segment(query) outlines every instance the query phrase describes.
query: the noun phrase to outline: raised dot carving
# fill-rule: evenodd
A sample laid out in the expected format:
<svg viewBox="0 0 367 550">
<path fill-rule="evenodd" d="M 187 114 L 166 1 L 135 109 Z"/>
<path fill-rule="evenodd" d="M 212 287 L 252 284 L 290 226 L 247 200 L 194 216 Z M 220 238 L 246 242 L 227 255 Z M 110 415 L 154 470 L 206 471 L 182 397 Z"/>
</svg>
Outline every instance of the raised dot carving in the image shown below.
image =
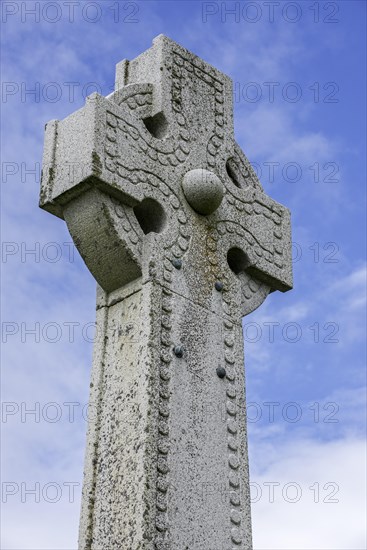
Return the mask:
<svg viewBox="0 0 367 550">
<path fill-rule="evenodd" d="M 162 316 L 162 318 L 161 322 L 162 326 L 168 330 L 170 330 L 172 327 L 172 325 L 169 317 L 167 316 Z"/>
<path fill-rule="evenodd" d="M 234 527 L 231 531 L 231 536 L 232 542 L 233 542 L 238 545 L 242 543 L 242 538 L 239 529 L 235 528 Z"/>
<path fill-rule="evenodd" d="M 169 470 L 167 462 L 168 461 L 164 458 L 158 458 L 157 464 L 157 468 L 160 473 L 163 474 L 167 474 Z"/>
<path fill-rule="evenodd" d="M 159 153 L 158 156 L 159 162 L 163 165 L 168 165 L 168 160 L 165 155 Z"/>
<path fill-rule="evenodd" d="M 136 107 L 136 103 L 134 97 L 131 97 L 126 100 L 126 104 L 128 105 L 130 109 L 135 109 Z"/>
<path fill-rule="evenodd" d="M 259 204 L 255 202 L 253 206 L 253 209 L 256 214 L 261 214 L 262 212 L 262 208 Z"/>
<path fill-rule="evenodd" d="M 166 381 L 170 380 L 171 377 L 169 368 L 165 367 L 161 367 L 160 370 L 160 376 L 162 379 L 162 380 Z"/>
<path fill-rule="evenodd" d="M 167 504 L 165 499 L 163 497 L 162 499 L 162 494 L 158 494 L 158 497 L 156 502 L 157 508 L 160 512 L 164 512 L 167 511 Z"/>
<path fill-rule="evenodd" d="M 239 497 L 238 493 L 232 492 L 230 495 L 230 503 L 234 506 L 239 506 L 240 504 L 240 495 Z"/>
<path fill-rule="evenodd" d="M 164 435 L 168 435 L 169 433 L 169 428 L 167 423 L 161 421 L 158 425 L 158 430 L 160 434 Z"/>
<path fill-rule="evenodd" d="M 282 247 L 276 244 L 275 243 L 274 248 L 275 252 L 279 254 L 280 255 L 282 255 L 283 252 Z"/>
<path fill-rule="evenodd" d="M 162 362 L 168 364 L 172 361 L 172 357 L 169 351 L 165 350 L 162 350 L 160 355 Z"/>
<path fill-rule="evenodd" d="M 106 144 L 105 149 L 106 152 L 109 156 L 114 157 L 117 155 L 117 148 L 115 143 L 114 143 L 111 142 Z"/>
<path fill-rule="evenodd" d="M 230 449 L 231 450 L 235 452 L 238 450 L 238 445 L 237 440 L 233 437 L 229 437 L 228 440 L 228 446 Z"/>
<path fill-rule="evenodd" d="M 164 263 L 164 268 L 168 271 L 173 271 L 173 267 L 172 264 L 169 259 L 166 259 Z"/>
<path fill-rule="evenodd" d="M 250 280 L 248 284 L 249 284 L 249 288 L 254 292 L 256 292 L 258 290 L 259 286 L 259 284 L 253 280 Z"/>
<path fill-rule="evenodd" d="M 176 209 L 180 208 L 180 202 L 176 196 L 175 195 L 171 195 L 170 200 L 171 205 Z"/>
<path fill-rule="evenodd" d="M 213 155 L 213 157 L 216 153 L 216 149 L 214 145 L 215 144 L 210 143 L 208 146 L 207 151 L 208 149 L 209 154 Z"/>
<path fill-rule="evenodd" d="M 162 532 L 167 530 L 168 526 L 166 517 L 162 514 L 158 514 L 156 518 L 156 528 L 160 531 Z"/>
<path fill-rule="evenodd" d="M 235 358 L 233 354 L 229 352 L 225 352 L 225 359 L 228 364 L 234 364 L 235 362 Z"/>
<path fill-rule="evenodd" d="M 161 386 L 159 390 L 159 394 L 162 399 L 168 400 L 170 396 L 170 391 L 169 393 L 168 385 L 165 385 L 161 384 Z"/>
<path fill-rule="evenodd" d="M 170 301 L 166 299 L 163 299 L 162 304 L 162 308 L 164 311 L 169 313 L 172 312 L 172 307 Z"/>
<path fill-rule="evenodd" d="M 161 403 L 159 406 L 159 413 L 162 417 L 167 418 L 169 415 L 169 410 L 168 406 L 164 403 Z"/>
<path fill-rule="evenodd" d="M 106 136 L 109 141 L 114 142 L 115 142 L 117 138 L 116 137 L 116 130 L 114 128 L 108 127 L 110 128 L 107 128 Z"/>
<path fill-rule="evenodd" d="M 107 157 L 105 160 L 105 165 L 107 169 L 111 172 L 115 172 L 116 168 L 115 162 L 110 158 Z"/>
<path fill-rule="evenodd" d="M 188 244 L 187 240 L 184 239 L 180 237 L 178 239 L 178 244 L 182 251 L 186 251 L 187 250 L 189 245 Z"/>
<path fill-rule="evenodd" d="M 167 439 L 160 439 L 158 442 L 158 450 L 161 454 L 166 455 L 168 454 L 169 448 L 169 443 Z"/>
<path fill-rule="evenodd" d="M 184 65 L 184 61 L 181 56 L 180 56 L 176 54 L 174 57 L 174 61 L 178 66 L 182 67 Z"/>
<path fill-rule="evenodd" d="M 272 216 L 273 221 L 278 225 L 281 223 L 281 219 L 279 215 L 274 212 Z"/>
<path fill-rule="evenodd" d="M 227 369 L 226 367 L 226 376 L 229 381 L 234 381 L 235 379 L 235 377 L 234 370 L 228 367 Z"/>
<path fill-rule="evenodd" d="M 237 433 L 238 429 L 237 423 L 236 422 L 232 420 L 228 420 L 227 423 L 227 428 L 228 432 L 234 435 Z"/>
<path fill-rule="evenodd" d="M 130 237 L 130 241 L 134 244 L 137 244 L 139 242 L 139 238 L 137 234 L 135 233 L 131 233 L 129 239 Z"/>
<path fill-rule="evenodd" d="M 236 510 L 231 510 L 230 518 L 232 523 L 236 525 L 240 525 L 241 521 L 241 517 L 240 513 Z"/>
<path fill-rule="evenodd" d="M 218 265 L 218 260 L 216 256 L 212 253 L 208 253 L 208 255 L 207 257 L 210 264 L 214 266 Z"/>
<path fill-rule="evenodd" d="M 177 166 L 179 162 L 177 158 L 176 159 L 176 155 L 168 155 L 168 162 L 173 166 Z"/>
<path fill-rule="evenodd" d="M 149 157 L 154 161 L 156 161 L 158 157 L 157 151 L 151 148 L 147 150 L 149 151 L 147 152 Z"/>
<path fill-rule="evenodd" d="M 182 210 L 180 210 L 177 214 L 177 218 L 179 222 L 183 224 L 187 223 L 187 219 L 186 216 Z"/>
<path fill-rule="evenodd" d="M 249 288 L 245 288 L 243 292 L 244 295 L 246 299 L 250 299 L 252 297 L 252 293 Z"/>
<path fill-rule="evenodd" d="M 180 133 L 180 138 L 184 140 L 185 141 L 189 141 L 190 139 L 190 135 L 187 129 L 185 128 L 181 128 Z"/>
<path fill-rule="evenodd" d="M 179 162 L 184 162 L 186 158 L 187 154 L 182 151 L 183 150 L 177 149 L 176 153 L 175 154 L 176 157 Z"/>
<path fill-rule="evenodd" d="M 227 400 L 226 407 L 227 413 L 231 416 L 236 416 L 237 412 L 236 404 L 234 402 L 228 401 Z"/>
<path fill-rule="evenodd" d="M 234 339 L 231 337 L 226 337 L 224 341 L 226 346 L 231 347 L 233 347 L 234 343 Z"/>
<path fill-rule="evenodd" d="M 236 488 L 236 489 L 240 487 L 240 482 L 239 478 L 235 473 L 231 473 L 229 477 L 229 483 L 231 487 Z"/>
<path fill-rule="evenodd" d="M 161 493 L 166 493 L 168 489 L 169 484 L 166 478 L 160 477 L 160 475 L 157 479 L 157 483 L 156 483 L 158 491 L 163 492 Z"/>
<path fill-rule="evenodd" d="M 182 251 L 177 245 L 173 246 L 171 250 L 172 254 L 175 258 L 180 258 L 182 255 Z"/>
<path fill-rule="evenodd" d="M 234 455 L 230 455 L 229 459 L 228 461 L 231 468 L 235 470 L 239 468 L 239 461 L 238 457 Z"/>
<path fill-rule="evenodd" d="M 182 236 L 187 239 L 190 235 L 190 232 L 187 226 L 183 225 L 180 225 L 179 231 Z"/>
</svg>

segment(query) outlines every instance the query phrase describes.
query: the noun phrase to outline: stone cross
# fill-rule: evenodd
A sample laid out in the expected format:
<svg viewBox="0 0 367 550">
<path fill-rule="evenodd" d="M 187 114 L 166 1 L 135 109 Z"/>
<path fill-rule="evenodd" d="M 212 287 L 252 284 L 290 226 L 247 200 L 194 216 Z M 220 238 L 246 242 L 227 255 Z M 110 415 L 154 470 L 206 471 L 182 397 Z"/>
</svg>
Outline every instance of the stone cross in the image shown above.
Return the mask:
<svg viewBox="0 0 367 550">
<path fill-rule="evenodd" d="M 63 120 L 49 122 L 46 131 L 40 206 L 64 220 L 82 257 L 97 282 L 97 325 L 100 335 L 95 344 L 90 399 L 96 411 L 96 420 L 89 424 L 79 541 L 79 550 L 232 550 L 252 548 L 244 378 L 242 317 L 255 310 L 273 290 L 286 291 L 292 287 L 290 212 L 265 194 L 255 173 L 234 138 L 232 88 L 231 79 L 162 34 L 155 39 L 152 47 L 132 61 L 124 60 L 117 65 L 116 90 L 106 98 L 96 93 L 87 98 L 85 106 Z"/>
</svg>

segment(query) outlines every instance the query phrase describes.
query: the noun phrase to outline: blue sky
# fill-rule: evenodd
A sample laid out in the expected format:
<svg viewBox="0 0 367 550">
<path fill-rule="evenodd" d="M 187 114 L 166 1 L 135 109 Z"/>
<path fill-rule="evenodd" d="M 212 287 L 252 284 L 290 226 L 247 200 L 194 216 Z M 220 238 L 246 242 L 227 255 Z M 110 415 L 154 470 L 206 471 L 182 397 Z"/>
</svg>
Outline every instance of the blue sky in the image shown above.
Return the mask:
<svg viewBox="0 0 367 550">
<path fill-rule="evenodd" d="M 334 2 L 275 2 L 273 16 L 268 2 L 177 2 L 163 1 L 105 2 L 74 2 L 74 15 L 68 3 L 2 2 L 2 285 L 2 548 L 7 549 L 76 549 L 85 436 L 96 285 L 72 244 L 64 222 L 38 209 L 39 180 L 38 167 L 42 158 L 44 124 L 51 119 L 61 119 L 83 105 L 86 94 L 96 90 L 105 95 L 113 90 L 115 64 L 124 58 L 132 59 L 149 47 L 154 36 L 164 33 L 232 77 L 235 84 L 235 129 L 238 142 L 253 163 L 269 196 L 291 208 L 294 249 L 294 290 L 285 294 L 273 293 L 259 309 L 244 320 L 251 478 L 253 493 L 254 546 L 256 550 L 353 550 L 367 547 L 364 533 L 365 333 L 365 179 L 365 37 L 366 3 L 362 1 Z"/>
</svg>

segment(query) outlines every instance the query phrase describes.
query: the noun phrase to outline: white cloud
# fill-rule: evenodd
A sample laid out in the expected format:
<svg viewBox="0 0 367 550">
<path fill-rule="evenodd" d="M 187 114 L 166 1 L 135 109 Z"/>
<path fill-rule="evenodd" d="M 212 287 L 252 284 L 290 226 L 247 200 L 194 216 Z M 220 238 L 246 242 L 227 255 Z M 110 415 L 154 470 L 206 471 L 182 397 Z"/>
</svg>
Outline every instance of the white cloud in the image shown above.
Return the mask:
<svg viewBox="0 0 367 550">
<path fill-rule="evenodd" d="M 252 504 L 254 550 L 361 550 L 366 547 L 365 530 L 366 504 L 364 490 L 366 476 L 364 455 L 365 447 L 363 440 L 347 438 L 322 444 L 313 440 L 296 438 L 285 445 L 279 445 L 278 449 L 260 446 L 256 453 L 257 457 L 265 451 L 270 459 L 259 475 L 255 473 L 257 468 L 253 463 L 253 499 L 260 495 L 259 501 Z M 269 484 L 272 482 L 279 485 L 274 485 L 274 502 L 269 502 Z M 320 502 L 315 502 L 318 493 Z"/>
</svg>

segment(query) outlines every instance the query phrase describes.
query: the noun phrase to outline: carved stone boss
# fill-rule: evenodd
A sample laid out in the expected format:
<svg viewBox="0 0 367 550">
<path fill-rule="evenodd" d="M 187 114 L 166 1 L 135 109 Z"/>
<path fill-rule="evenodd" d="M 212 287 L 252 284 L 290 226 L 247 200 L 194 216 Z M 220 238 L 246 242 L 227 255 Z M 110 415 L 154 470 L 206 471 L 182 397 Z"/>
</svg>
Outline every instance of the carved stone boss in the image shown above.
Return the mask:
<svg viewBox="0 0 367 550">
<path fill-rule="evenodd" d="M 40 207 L 65 220 L 78 250 L 97 282 L 97 323 L 99 335 L 95 343 L 90 400 L 96 411 L 96 420 L 89 422 L 79 542 L 80 550 L 154 549 L 175 550 L 232 550 L 252 548 L 244 379 L 243 339 L 241 318 L 258 307 L 272 290 L 286 291 L 292 287 L 290 212 L 265 194 L 257 177 L 234 138 L 233 121 L 232 81 L 224 74 L 161 34 L 153 42 L 153 46 L 134 60 L 117 64 L 116 91 L 106 97 L 96 94 L 89 96 L 84 107 L 61 121 L 51 121 L 46 127 Z"/>
</svg>

